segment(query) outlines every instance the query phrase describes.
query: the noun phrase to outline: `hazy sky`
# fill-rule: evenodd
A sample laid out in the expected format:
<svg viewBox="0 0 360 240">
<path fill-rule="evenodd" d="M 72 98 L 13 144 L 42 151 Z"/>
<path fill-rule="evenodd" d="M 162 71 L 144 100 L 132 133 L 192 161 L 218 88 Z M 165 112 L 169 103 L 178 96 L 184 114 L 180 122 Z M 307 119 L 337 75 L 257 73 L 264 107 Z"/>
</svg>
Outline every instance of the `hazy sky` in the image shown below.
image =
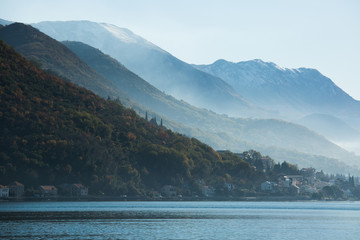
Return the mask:
<svg viewBox="0 0 360 240">
<path fill-rule="evenodd" d="M 204 64 L 209 64 L 220 58 L 235 62 L 256 59 L 273 62 L 283 67 L 291 68 L 304 67 L 315 68 L 331 79 L 353 97 L 360 100 L 360 0 L 250 0 L 246 1 L 236 0 L 183 0 L 179 1 L 163 0 L 126 0 L 102 0 L 98 1 L 82 0 L 63 0 L 59 1 L 41 0 L 0 0 L 0 19 L 30 23 L 49 20 L 87 20 L 110 23 L 129 29 L 164 49 L 180 59 L 189 63 Z"/>
</svg>

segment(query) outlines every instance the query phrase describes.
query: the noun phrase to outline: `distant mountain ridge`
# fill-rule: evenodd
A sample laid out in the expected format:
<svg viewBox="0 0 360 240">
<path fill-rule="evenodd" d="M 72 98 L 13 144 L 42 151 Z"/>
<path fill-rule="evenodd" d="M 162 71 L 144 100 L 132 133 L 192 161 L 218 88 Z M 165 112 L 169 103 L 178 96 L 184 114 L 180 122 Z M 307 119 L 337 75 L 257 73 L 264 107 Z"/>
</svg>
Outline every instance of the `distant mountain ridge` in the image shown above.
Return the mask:
<svg viewBox="0 0 360 240">
<path fill-rule="evenodd" d="M 235 63 L 224 60 L 219 60 L 209 65 L 192 65 L 200 70 L 221 78 L 231 85 L 239 94 L 261 106 L 278 111 L 282 114 L 293 119 L 313 113 L 335 114 L 351 118 L 360 118 L 360 102 L 355 100 L 337 86 L 328 78 L 315 69 L 304 68 L 292 69 L 282 68 L 273 63 L 263 61 L 259 59 L 255 60 Z"/>
<path fill-rule="evenodd" d="M 197 107 L 209 109 L 219 113 L 223 113 L 245 117 L 250 116 L 256 116 L 260 114 L 269 114 L 243 99 L 232 87 L 221 79 L 198 70 L 186 63 L 181 61 L 165 51 L 146 40 L 136 35 L 127 29 L 117 27 L 111 24 L 88 22 L 90 21 L 71 21 L 67 22 L 43 22 L 31 25 L 59 41 L 80 41 L 99 49 L 105 53 L 109 54 L 148 82 L 162 91 L 173 96 L 178 99 L 182 99 Z"/>
<path fill-rule="evenodd" d="M 257 59 L 253 60 L 235 63 L 224 60 L 219 60 L 209 65 L 192 65 L 200 70 L 221 78 L 234 87 L 237 92 L 243 96 L 261 107 L 274 110 L 280 114 L 280 118 L 293 121 L 304 125 L 337 143 L 347 142 L 341 145 L 350 150 L 360 154 L 360 135 L 355 133 L 360 131 L 360 101 L 355 100 L 335 84 L 332 80 L 321 74 L 318 70 L 306 68 L 290 69 L 280 67 L 273 63 Z"/>
</svg>

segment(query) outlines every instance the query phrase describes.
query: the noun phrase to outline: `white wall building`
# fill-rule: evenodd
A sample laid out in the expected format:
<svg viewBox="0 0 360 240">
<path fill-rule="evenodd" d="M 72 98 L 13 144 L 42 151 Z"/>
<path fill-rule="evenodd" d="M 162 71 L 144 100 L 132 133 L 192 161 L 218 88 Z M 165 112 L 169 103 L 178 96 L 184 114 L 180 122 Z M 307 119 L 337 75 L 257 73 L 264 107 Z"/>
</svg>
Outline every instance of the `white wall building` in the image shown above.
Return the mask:
<svg viewBox="0 0 360 240">
<path fill-rule="evenodd" d="M 9 196 L 9 187 L 1 185 L 0 186 L 0 198 L 8 198 Z"/>
</svg>

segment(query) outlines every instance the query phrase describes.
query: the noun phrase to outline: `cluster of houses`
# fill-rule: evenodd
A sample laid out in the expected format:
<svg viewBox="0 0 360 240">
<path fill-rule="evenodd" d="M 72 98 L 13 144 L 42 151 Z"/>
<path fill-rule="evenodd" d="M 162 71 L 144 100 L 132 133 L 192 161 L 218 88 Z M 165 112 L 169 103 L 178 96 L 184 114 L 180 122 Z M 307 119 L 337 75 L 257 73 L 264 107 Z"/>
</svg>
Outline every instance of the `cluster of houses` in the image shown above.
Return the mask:
<svg viewBox="0 0 360 240">
<path fill-rule="evenodd" d="M 326 175 L 322 172 L 317 172 L 315 168 L 302 168 L 297 175 L 293 175 L 279 174 L 277 181 L 266 181 L 261 184 L 260 188 L 262 192 L 273 193 L 280 193 L 294 195 L 309 195 L 317 193 L 325 187 L 335 185 L 340 187 L 343 191 L 346 197 L 352 197 L 351 186 L 359 185 L 359 178 L 349 177 L 347 178 L 342 175 L 334 175 L 330 176 Z M 52 185 L 42 185 L 35 188 L 28 189 L 26 197 L 43 198 L 49 199 L 50 198 L 66 197 L 75 198 L 80 198 L 88 196 L 88 188 L 81 184 L 61 184 L 56 186 Z M 23 184 L 17 181 L 15 181 L 5 186 L 0 184 L 0 199 L 20 199 L 25 197 L 25 188 Z M 149 195 L 154 199 L 168 198 L 173 199 L 182 197 L 174 186 L 170 185 L 165 185 L 158 191 L 154 191 Z M 204 181 L 199 178 L 196 183 L 199 187 L 203 197 L 210 198 L 216 196 L 216 189 L 212 186 L 206 185 Z M 232 183 L 225 182 L 222 190 L 230 192 L 237 188 Z M 121 197 L 127 198 L 126 194 Z"/>
<path fill-rule="evenodd" d="M 325 187 L 334 185 L 338 186 L 343 190 L 345 197 L 353 197 L 351 190 L 343 186 L 351 186 L 350 179 L 352 179 L 354 186 L 359 184 L 359 179 L 357 178 L 354 183 L 354 177 L 347 177 L 343 175 L 326 175 L 322 172 L 317 172 L 315 168 L 302 168 L 297 175 L 293 175 L 279 174 L 278 180 L 276 182 L 266 181 L 262 183 L 260 187 L 262 192 L 273 193 L 281 193 L 287 195 L 310 195 L 317 193 Z M 177 190 L 174 186 L 166 185 L 161 188 L 160 192 L 153 192 L 152 197 L 156 199 L 163 198 L 180 198 L 177 194 Z M 211 198 L 216 196 L 216 189 L 212 186 L 206 184 L 202 179 L 198 179 L 196 182 L 200 189 L 203 198 Z M 237 188 L 233 183 L 224 182 L 223 190 L 230 192 Z"/>
<path fill-rule="evenodd" d="M 38 187 L 32 191 L 33 196 L 29 197 L 42 198 L 57 198 L 58 196 L 73 197 L 84 197 L 88 195 L 88 188 L 81 184 L 61 184 L 56 187 L 53 185 L 42 185 Z M 20 199 L 24 197 L 25 191 L 25 187 L 21 182 L 15 181 L 5 186 L 0 184 L 0 199 Z"/>
<path fill-rule="evenodd" d="M 280 174 L 277 182 L 273 182 L 267 181 L 261 183 L 261 189 L 263 192 L 276 193 L 284 193 L 296 195 L 299 194 L 311 194 L 319 192 L 322 189 L 327 186 L 339 185 L 339 182 L 345 182 L 347 181 L 346 177 L 342 175 L 338 175 L 329 177 L 326 181 L 322 179 L 324 175 L 322 172 L 316 172 L 316 168 L 304 168 L 300 170 L 300 175 L 288 175 Z M 351 197 L 351 191 L 347 189 L 344 193 L 350 197 Z"/>
</svg>

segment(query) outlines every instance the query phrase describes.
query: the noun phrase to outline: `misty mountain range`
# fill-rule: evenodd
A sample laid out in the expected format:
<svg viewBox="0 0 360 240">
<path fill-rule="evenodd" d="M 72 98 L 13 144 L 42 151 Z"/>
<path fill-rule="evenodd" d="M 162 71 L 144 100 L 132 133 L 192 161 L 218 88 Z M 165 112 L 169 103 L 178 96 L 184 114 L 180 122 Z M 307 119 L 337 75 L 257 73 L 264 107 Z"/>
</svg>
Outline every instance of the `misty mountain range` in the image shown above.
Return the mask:
<svg viewBox="0 0 360 240">
<path fill-rule="evenodd" d="M 236 83 L 240 78 L 225 78 L 226 74 L 232 76 L 225 67 L 210 73 L 210 66 L 193 66 L 182 62 L 156 46 L 127 30 L 118 28 L 112 25 L 82 22 L 46 22 L 33 25 L 54 38 L 65 42 L 61 43 L 47 39 L 51 44 L 37 48 L 25 42 L 17 45 L 6 38 L 10 35 L 6 29 L 11 26 L 1 29 L 0 37 L 30 59 L 41 63 L 43 68 L 50 69 L 60 75 L 105 97 L 110 96 L 118 99 L 142 114 L 146 111 L 150 111 L 168 120 L 168 126 L 172 129 L 187 135 L 195 137 L 218 149 L 230 149 L 238 152 L 254 148 L 279 160 L 286 160 L 304 166 L 311 166 L 331 172 L 340 168 L 345 172 L 350 169 L 343 162 L 352 165 L 358 163 L 359 158 L 328 141 L 323 137 L 302 126 L 281 120 L 267 119 L 232 118 L 214 113 L 216 111 L 234 116 L 257 117 L 271 116 L 296 121 L 315 130 L 314 122 L 332 121 L 327 118 L 319 118 L 315 121 L 311 114 L 317 113 L 324 109 L 323 115 L 329 116 L 333 112 L 347 119 L 342 121 L 349 132 L 353 132 L 353 138 L 357 139 L 357 132 L 350 127 L 351 119 L 356 119 L 359 111 L 355 110 L 359 104 L 340 89 L 323 80 L 322 75 L 315 70 L 297 71 L 300 78 L 307 79 L 311 90 L 311 79 L 318 75 L 317 88 L 324 82 L 324 90 L 320 96 L 316 96 L 316 87 L 312 92 L 320 103 L 311 105 L 311 101 L 304 94 L 308 88 L 296 93 L 301 81 L 291 87 L 292 82 L 287 80 L 286 76 L 276 78 L 264 88 L 265 77 L 276 70 L 282 71 L 296 79 L 289 71 L 296 72 L 296 70 L 281 69 L 274 64 L 266 63 L 259 60 L 251 61 L 253 66 L 244 75 L 249 89 L 258 87 L 264 98 L 260 99 L 261 94 L 248 97 L 248 92 L 240 92 Z M 39 57 L 40 52 L 57 50 L 67 46 L 71 53 L 64 50 L 59 54 L 45 54 L 49 56 L 58 56 L 60 62 L 66 62 L 70 67 L 80 60 L 85 64 L 80 70 L 62 71 L 56 63 L 51 66 L 45 65 L 52 60 Z M 321 107 L 330 99 L 334 100 L 333 111 L 329 106 Z M 88 77 L 89 84 L 79 81 L 81 74 Z M 282 93 L 272 98 L 277 84 Z M 176 98 L 187 100 L 190 104 L 177 100 L 169 95 L 172 91 Z M 284 109 L 292 109 L 293 116 L 286 116 Z M 270 65 L 261 74 L 261 68 L 257 64 Z M 33 32 L 32 36 L 38 41 L 41 34 Z M 336 92 L 332 97 L 326 94 L 331 90 Z M 77 54 L 77 56 L 66 59 L 66 55 Z M 272 103 L 267 105 L 266 98 L 271 99 Z M 186 93 L 185 97 L 178 96 L 181 92 Z M 256 74 L 264 75 L 263 79 L 258 78 Z M 25 33 L 27 31 L 21 30 L 17 34 Z M 251 69 L 257 71 L 251 75 Z M 291 99 L 291 90 L 294 94 Z M 201 108 L 212 109 L 210 111 Z M 200 69 L 209 73 L 204 73 Z"/>
<path fill-rule="evenodd" d="M 195 106 L 212 110 L 216 112 L 228 114 L 233 113 L 244 116 L 257 116 L 261 110 L 252 106 L 241 97 L 233 88 L 220 78 L 214 76 L 198 70 L 190 65 L 181 61 L 165 51 L 146 40 L 126 29 L 109 24 L 84 21 L 76 21 L 72 22 L 43 22 L 32 25 L 58 41 L 79 41 L 99 49 L 104 53 L 109 54 L 132 71 L 160 90 L 178 99 L 182 99 L 187 102 Z"/>
<path fill-rule="evenodd" d="M 304 68 L 294 69 L 288 69 L 282 68 L 273 63 L 260 60 L 256 60 L 234 63 L 223 60 L 219 60 L 209 65 L 192 65 L 197 68 L 213 75 L 221 78 L 234 87 L 234 89 L 248 100 L 264 108 L 276 111 L 282 116 L 291 120 L 295 120 L 314 113 L 331 115 L 341 119 L 359 130 L 360 114 L 360 102 L 354 99 L 337 86 L 328 78 L 315 69 Z"/>
</svg>

